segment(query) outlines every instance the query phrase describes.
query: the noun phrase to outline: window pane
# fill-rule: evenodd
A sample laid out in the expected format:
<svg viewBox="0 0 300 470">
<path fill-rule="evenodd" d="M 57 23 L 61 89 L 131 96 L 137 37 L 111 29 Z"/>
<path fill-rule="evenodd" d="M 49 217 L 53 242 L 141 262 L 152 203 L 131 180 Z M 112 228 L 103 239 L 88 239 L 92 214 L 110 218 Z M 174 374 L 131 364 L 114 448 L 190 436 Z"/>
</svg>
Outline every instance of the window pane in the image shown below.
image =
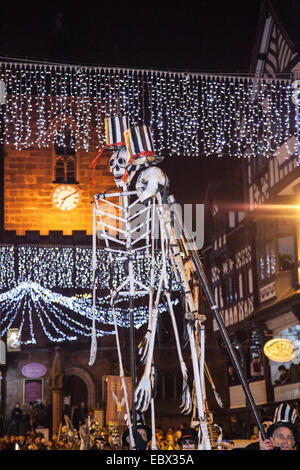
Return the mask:
<svg viewBox="0 0 300 470">
<path fill-rule="evenodd" d="M 66 181 L 69 183 L 75 182 L 76 178 L 75 173 L 75 161 L 74 157 L 70 157 L 72 158 L 68 158 L 67 163 L 67 174 Z"/>
<path fill-rule="evenodd" d="M 58 159 L 56 160 L 55 169 L 55 181 L 58 182 L 64 182 L 65 178 L 65 165 L 63 160 L 62 159 Z"/>
<path fill-rule="evenodd" d="M 229 211 L 229 226 L 230 228 L 234 228 L 235 226 L 235 212 L 233 211 Z"/>
<path fill-rule="evenodd" d="M 294 240 L 292 236 L 288 237 L 283 237 L 278 239 L 279 264 L 279 270 L 283 271 L 284 270 L 288 270 L 293 268 L 294 266 L 295 261 L 294 248 Z"/>
</svg>

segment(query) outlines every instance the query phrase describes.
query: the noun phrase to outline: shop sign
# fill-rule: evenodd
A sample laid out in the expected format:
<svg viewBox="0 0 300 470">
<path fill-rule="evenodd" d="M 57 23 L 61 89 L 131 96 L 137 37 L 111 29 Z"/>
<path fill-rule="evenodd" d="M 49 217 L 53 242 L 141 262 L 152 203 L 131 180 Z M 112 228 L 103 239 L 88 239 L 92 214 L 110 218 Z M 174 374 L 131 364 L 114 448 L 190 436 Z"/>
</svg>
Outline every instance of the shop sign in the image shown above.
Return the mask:
<svg viewBox="0 0 300 470">
<path fill-rule="evenodd" d="M 23 366 L 22 371 L 23 376 L 34 379 L 34 378 L 38 378 L 42 377 L 46 374 L 47 370 L 47 369 L 43 364 L 37 363 L 30 363 Z"/>
<path fill-rule="evenodd" d="M 271 360 L 277 362 L 290 362 L 294 355 L 294 348 L 293 344 L 290 340 L 282 338 L 274 338 L 266 343 L 264 346 L 264 354 Z"/>
</svg>

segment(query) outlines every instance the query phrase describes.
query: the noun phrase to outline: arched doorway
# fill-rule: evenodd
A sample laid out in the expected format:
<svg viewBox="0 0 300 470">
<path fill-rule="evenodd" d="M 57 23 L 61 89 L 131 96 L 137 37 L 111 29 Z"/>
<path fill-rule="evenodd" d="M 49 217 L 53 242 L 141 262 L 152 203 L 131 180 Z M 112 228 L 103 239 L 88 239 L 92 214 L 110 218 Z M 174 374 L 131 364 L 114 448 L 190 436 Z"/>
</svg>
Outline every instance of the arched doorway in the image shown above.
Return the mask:
<svg viewBox="0 0 300 470">
<path fill-rule="evenodd" d="M 65 375 L 64 378 L 63 388 L 65 397 L 70 397 L 69 405 L 72 407 L 77 406 L 83 401 L 86 403 L 88 402 L 88 392 L 87 387 L 85 383 L 81 378 L 76 375 Z"/>
<path fill-rule="evenodd" d="M 78 367 L 71 367 L 66 369 L 65 370 L 64 385 L 66 385 L 66 390 L 64 387 L 64 394 L 66 397 L 67 393 L 66 393 L 69 389 L 68 395 L 71 395 L 71 401 L 73 402 L 73 406 L 77 406 L 80 401 L 85 401 L 89 409 L 96 409 L 96 389 L 93 377 L 85 369 Z M 76 386 L 77 390 L 74 390 Z"/>
</svg>

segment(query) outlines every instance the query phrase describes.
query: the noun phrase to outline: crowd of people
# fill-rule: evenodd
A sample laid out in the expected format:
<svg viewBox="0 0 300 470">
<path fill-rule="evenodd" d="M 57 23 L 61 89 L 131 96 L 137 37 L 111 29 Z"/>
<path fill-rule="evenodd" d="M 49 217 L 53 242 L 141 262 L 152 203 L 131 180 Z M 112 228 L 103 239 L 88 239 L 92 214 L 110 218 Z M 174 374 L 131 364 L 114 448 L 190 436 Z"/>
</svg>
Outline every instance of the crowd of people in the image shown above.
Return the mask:
<svg viewBox="0 0 300 470">
<path fill-rule="evenodd" d="M 24 413 L 19 404 L 20 403 L 16 403 L 15 407 L 12 409 L 11 414 L 10 424 L 7 431 L 11 435 L 17 435 L 21 434 L 25 435 L 29 432 L 34 432 L 36 427 L 49 428 L 50 423 L 51 419 L 51 409 L 50 405 L 46 402 L 30 402 L 27 410 Z"/>
<path fill-rule="evenodd" d="M 17 434 L 6 433 L 0 440 L 0 450 L 79 450 L 126 450 L 130 449 L 130 442 L 128 429 L 124 432 L 115 427 L 106 429 L 106 428 L 94 431 L 93 427 L 89 433 L 88 443 L 86 443 L 84 429 L 84 425 L 82 425 L 79 431 L 73 430 L 64 425 L 59 434 L 54 435 L 49 440 L 45 436 L 38 428 L 34 432 L 29 431 L 25 434 L 21 433 Z M 180 450 L 182 433 L 179 429 L 175 431 L 171 428 L 165 433 L 161 428 L 157 428 L 156 435 L 157 448 L 160 450 Z M 134 437 L 136 444 L 144 450 L 150 448 L 150 444 L 152 436 L 151 429 L 145 425 L 138 424 Z M 197 439 L 197 432 L 192 429 L 195 439 Z M 190 432 L 185 433 L 187 438 Z"/>
<path fill-rule="evenodd" d="M 0 438 L 0 450 L 93 450 L 97 451 L 106 450 L 145 450 L 152 449 L 151 443 L 155 442 L 157 449 L 162 451 L 167 450 L 197 450 L 200 432 L 198 426 L 186 427 L 182 424 L 175 429 L 171 427 L 165 430 L 160 427 L 156 427 L 155 436 L 152 436 L 152 430 L 140 419 L 134 429 L 112 426 L 103 427 L 100 423 L 93 419 L 92 415 L 84 412 L 78 421 L 78 430 L 69 422 L 59 428 L 59 432 L 49 438 L 44 433 L 45 429 L 34 425 L 38 421 L 33 421 L 31 415 L 35 406 L 31 406 L 31 412 L 25 416 L 29 424 L 29 429 L 25 433 L 20 431 L 21 425 L 24 421 L 24 415 L 18 403 L 11 413 L 12 420 L 9 431 Z M 256 439 L 246 446 L 237 448 L 230 440 L 220 440 L 214 449 L 219 450 L 300 450 L 299 432 L 298 425 L 299 418 L 297 410 L 285 402 L 276 408 L 274 415 L 263 420 L 264 436 L 260 432 Z"/>
</svg>

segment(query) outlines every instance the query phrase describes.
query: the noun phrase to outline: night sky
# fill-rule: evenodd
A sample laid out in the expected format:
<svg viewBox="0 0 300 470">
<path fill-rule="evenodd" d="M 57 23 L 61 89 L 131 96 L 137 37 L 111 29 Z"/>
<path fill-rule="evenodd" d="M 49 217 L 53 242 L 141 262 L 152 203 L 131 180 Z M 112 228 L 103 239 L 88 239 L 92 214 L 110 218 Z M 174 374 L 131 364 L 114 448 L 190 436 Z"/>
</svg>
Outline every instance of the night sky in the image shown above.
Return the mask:
<svg viewBox="0 0 300 470">
<path fill-rule="evenodd" d="M 76 64 L 114 66 L 179 71 L 194 71 L 224 73 L 248 73 L 258 24 L 261 0 L 228 0 L 224 1 L 200 0 L 196 3 L 192 2 L 140 2 L 138 6 L 130 2 L 98 2 L 78 0 L 76 2 L 60 1 L 42 2 L 38 1 L 26 2 L 18 7 L 11 1 L 1 6 L 0 39 L 0 57 Z M 234 157 L 214 158 L 207 157 L 185 158 L 165 160 L 162 166 L 167 173 L 171 182 L 171 190 L 179 202 L 202 202 L 208 180 L 232 177 L 239 162 Z"/>
<path fill-rule="evenodd" d="M 14 2 L 6 2 L 1 7 L 0 38 L 0 55 L 5 56 L 12 56 L 43 60 L 56 60 L 61 62 L 145 68 L 173 69 L 223 72 L 234 71 L 248 71 L 251 52 L 258 22 L 261 0 L 229 0 L 225 1 L 203 0 L 196 2 L 184 2 L 178 3 L 166 1 L 154 2 L 140 2 L 137 6 L 130 2 L 78 1 L 74 2 L 62 1 L 41 2 L 35 1 L 28 1 L 16 8 Z"/>
</svg>

